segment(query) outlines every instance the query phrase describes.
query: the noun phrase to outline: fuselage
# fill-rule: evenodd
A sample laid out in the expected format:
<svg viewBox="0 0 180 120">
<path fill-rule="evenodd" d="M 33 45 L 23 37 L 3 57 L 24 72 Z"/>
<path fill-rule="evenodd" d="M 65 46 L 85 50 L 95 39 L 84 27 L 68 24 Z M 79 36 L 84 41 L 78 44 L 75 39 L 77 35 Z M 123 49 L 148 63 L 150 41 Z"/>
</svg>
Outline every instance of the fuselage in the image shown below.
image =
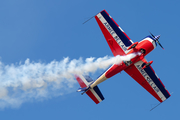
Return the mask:
<svg viewBox="0 0 180 120">
<path fill-rule="evenodd" d="M 156 48 L 156 43 L 153 39 L 153 38 L 149 36 L 143 39 L 143 40 L 139 42 L 135 48 L 136 49 L 132 49 L 128 54 L 135 52 L 143 52 L 143 49 L 144 51 L 143 55 L 144 53 L 144 57 L 145 56 L 150 53 L 150 52 Z"/>
<path fill-rule="evenodd" d="M 151 36 L 149 36 L 145 38 L 137 44 L 136 45 L 134 48 L 131 48 L 127 55 L 133 53 L 141 53 L 139 54 L 138 54 L 133 58 L 129 61 L 123 61 L 119 64 L 114 64 L 106 71 L 90 86 L 92 88 L 104 81 L 120 72 L 123 70 L 124 70 L 132 65 L 137 62 L 141 60 L 148 54 L 153 50 L 156 48 L 156 43 Z"/>
</svg>

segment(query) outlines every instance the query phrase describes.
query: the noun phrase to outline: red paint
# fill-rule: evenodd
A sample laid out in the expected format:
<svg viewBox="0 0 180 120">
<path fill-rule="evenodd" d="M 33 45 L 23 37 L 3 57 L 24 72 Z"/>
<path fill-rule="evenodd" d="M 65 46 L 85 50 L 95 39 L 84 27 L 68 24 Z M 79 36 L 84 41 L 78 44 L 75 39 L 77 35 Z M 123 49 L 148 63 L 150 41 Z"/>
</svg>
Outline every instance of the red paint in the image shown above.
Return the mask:
<svg viewBox="0 0 180 120">
<path fill-rule="evenodd" d="M 137 46 L 136 45 L 136 50 L 137 48 L 139 52 L 141 50 L 139 49 L 144 49 L 146 52 L 144 56 L 145 56 L 153 50 L 154 48 L 153 44 L 148 40 L 144 40 L 140 42 L 139 42 Z"/>
<path fill-rule="evenodd" d="M 109 68 L 105 74 L 106 78 L 109 78 L 120 72 L 126 68 L 128 67 L 123 63 L 125 62 L 123 62 L 119 65 L 114 64 L 110 69 Z"/>
<path fill-rule="evenodd" d="M 133 45 L 137 45 L 139 43 L 137 42 L 133 43 L 127 50 L 130 50 L 131 49 Z M 132 48 L 135 49 L 137 48 Z"/>
<path fill-rule="evenodd" d="M 75 75 L 75 77 L 80 85 L 81 87 L 82 88 L 87 87 L 87 86 L 79 76 Z"/>
<path fill-rule="evenodd" d="M 86 93 L 97 105 L 99 102 L 97 98 L 96 98 L 90 90 L 89 89 Z"/>
</svg>

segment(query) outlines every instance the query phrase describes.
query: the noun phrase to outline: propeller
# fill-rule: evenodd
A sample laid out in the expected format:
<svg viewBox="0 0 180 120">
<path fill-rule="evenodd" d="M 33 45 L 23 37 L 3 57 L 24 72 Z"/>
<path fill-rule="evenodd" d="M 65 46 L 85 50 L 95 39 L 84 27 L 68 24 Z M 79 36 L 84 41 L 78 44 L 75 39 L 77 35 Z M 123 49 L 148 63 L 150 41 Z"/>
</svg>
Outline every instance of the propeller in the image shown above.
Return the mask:
<svg viewBox="0 0 180 120">
<path fill-rule="evenodd" d="M 158 40 L 160 37 L 160 35 L 155 36 L 150 32 L 149 32 L 153 38 L 156 42 L 157 43 L 161 46 L 160 47 L 164 50 L 163 46 L 162 46 Z"/>
</svg>

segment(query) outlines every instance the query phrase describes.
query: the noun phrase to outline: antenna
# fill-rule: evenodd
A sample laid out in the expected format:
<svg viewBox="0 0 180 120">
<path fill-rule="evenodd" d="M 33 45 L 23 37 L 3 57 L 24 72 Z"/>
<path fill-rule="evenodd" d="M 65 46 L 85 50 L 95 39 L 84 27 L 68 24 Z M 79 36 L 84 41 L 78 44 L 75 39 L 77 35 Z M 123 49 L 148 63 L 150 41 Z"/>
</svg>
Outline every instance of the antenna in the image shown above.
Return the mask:
<svg viewBox="0 0 180 120">
<path fill-rule="evenodd" d="M 93 16 L 87 20 L 82 24 L 84 24 L 96 16 L 98 13 L 97 14 Z"/>
<path fill-rule="evenodd" d="M 84 24 L 90 20 L 94 17 L 96 16 L 93 16 L 87 20 L 82 24 Z"/>
<path fill-rule="evenodd" d="M 149 111 L 151 111 L 160 105 L 162 103 L 160 103 L 154 107 Z"/>
</svg>

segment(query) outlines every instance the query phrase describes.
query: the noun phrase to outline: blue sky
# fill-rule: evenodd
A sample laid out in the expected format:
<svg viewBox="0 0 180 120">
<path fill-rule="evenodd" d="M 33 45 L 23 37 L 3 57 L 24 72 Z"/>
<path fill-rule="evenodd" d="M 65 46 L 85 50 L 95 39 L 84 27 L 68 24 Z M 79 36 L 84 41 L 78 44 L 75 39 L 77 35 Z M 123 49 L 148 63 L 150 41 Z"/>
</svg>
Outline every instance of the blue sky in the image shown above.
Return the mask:
<svg viewBox="0 0 180 120">
<path fill-rule="evenodd" d="M 113 56 L 109 47 L 94 18 L 85 24 L 82 23 L 105 8 L 108 12 L 134 42 L 139 41 L 148 35 L 150 30 L 154 35 L 162 35 L 159 40 L 165 49 L 163 51 L 159 46 L 146 57 L 148 61 L 154 60 L 152 66 L 170 93 L 173 93 L 171 97 L 157 108 L 150 112 L 149 110 L 159 102 L 153 97 L 129 76 L 124 72 L 113 77 L 98 86 L 106 99 L 97 105 L 86 95 L 83 96 L 75 91 L 80 87 L 76 82 L 70 87 L 65 83 L 55 87 L 62 87 L 63 89 L 54 90 L 50 84 L 46 91 L 47 95 L 36 93 L 34 97 L 33 94 L 26 94 L 26 92 L 32 92 L 24 88 L 24 91 L 18 90 L 11 97 L 16 99 L 10 99 L 12 104 L 1 105 L 0 115 L 2 120 L 33 120 L 41 119 L 45 120 L 74 119 L 102 119 L 106 120 L 113 119 L 119 119 L 128 120 L 132 119 L 145 120 L 159 119 L 170 120 L 168 119 L 178 120 L 180 117 L 178 113 L 180 105 L 179 100 L 179 69 L 179 45 L 180 43 L 178 38 L 180 25 L 179 8 L 180 2 L 177 0 L 166 1 L 158 0 L 111 0 L 93 0 L 89 1 L 85 0 L 28 0 L 8 0 L 0 2 L 0 54 L 2 67 L 16 66 L 17 67 L 23 65 L 30 59 L 30 63 L 38 63 L 46 65 L 54 61 L 61 61 L 68 56 L 70 60 L 82 58 L 84 60 L 89 57 L 96 57 Z M 94 79 L 102 72 L 102 70 L 94 72 L 91 77 Z M 5 76 L 5 80 L 9 81 L 11 77 Z M 17 84 L 16 81 L 10 81 L 10 84 Z M 3 85 L 4 80 L 0 80 Z M 23 69 L 17 69 L 19 70 L 23 72 Z M 5 68 L 1 68 L 3 71 Z M 13 91 L 15 89 L 9 89 Z"/>
</svg>

